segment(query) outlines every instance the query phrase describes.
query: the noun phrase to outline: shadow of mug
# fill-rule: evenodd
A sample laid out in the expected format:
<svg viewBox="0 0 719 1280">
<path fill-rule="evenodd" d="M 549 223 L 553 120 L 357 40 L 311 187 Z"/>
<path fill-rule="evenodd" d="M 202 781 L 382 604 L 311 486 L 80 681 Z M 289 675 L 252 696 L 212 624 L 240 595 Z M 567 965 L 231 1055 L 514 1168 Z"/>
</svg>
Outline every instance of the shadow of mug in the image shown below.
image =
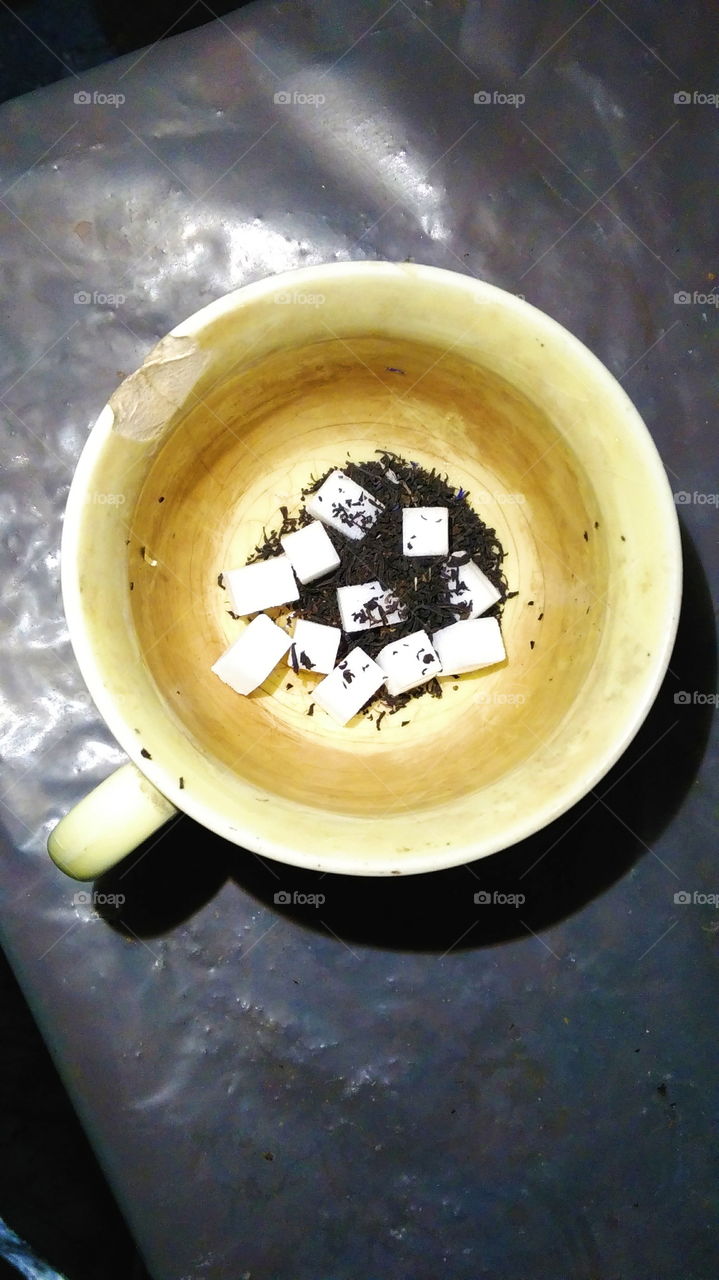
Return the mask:
<svg viewBox="0 0 719 1280">
<path fill-rule="evenodd" d="M 95 889 L 109 896 L 123 894 L 123 906 L 107 908 L 105 919 L 115 928 L 143 938 L 165 933 L 195 914 L 230 877 L 251 897 L 311 928 L 351 942 L 383 948 L 441 952 L 451 949 L 493 945 L 545 929 L 580 909 L 614 883 L 647 851 L 678 810 L 699 769 L 707 741 L 713 710 L 712 702 L 696 701 L 696 694 L 713 694 L 718 684 L 714 607 L 701 563 L 688 533 L 682 528 L 685 580 L 678 634 L 667 674 L 646 720 L 621 759 L 589 795 L 546 828 L 521 843 L 485 859 L 448 870 L 408 877 L 378 878 L 322 874 L 268 861 L 235 847 L 182 815 L 98 881 Z"/>
</svg>

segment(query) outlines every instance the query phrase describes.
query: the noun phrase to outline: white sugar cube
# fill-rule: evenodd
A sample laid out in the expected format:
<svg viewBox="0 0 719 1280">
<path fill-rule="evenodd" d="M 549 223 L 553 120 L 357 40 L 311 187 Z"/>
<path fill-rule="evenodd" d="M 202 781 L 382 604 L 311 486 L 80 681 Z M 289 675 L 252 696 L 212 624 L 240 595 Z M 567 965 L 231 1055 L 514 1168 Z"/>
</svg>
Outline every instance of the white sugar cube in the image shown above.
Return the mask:
<svg viewBox="0 0 719 1280">
<path fill-rule="evenodd" d="M 343 631 L 354 632 L 384 625 L 393 625 L 404 618 L 404 611 L 393 591 L 384 589 L 379 581 L 373 580 L 365 583 L 337 588 L 337 599 Z"/>
<path fill-rule="evenodd" d="M 240 636 L 220 657 L 212 667 L 212 671 L 224 682 L 239 693 L 248 695 L 264 681 L 287 651 L 290 645 L 290 636 L 265 614 L 259 614 L 247 626 Z"/>
<path fill-rule="evenodd" d="M 478 618 L 458 621 L 435 632 L 432 639 L 445 674 L 459 674 L 476 670 L 502 662 L 507 657 L 498 621 L 493 618 Z"/>
<path fill-rule="evenodd" d="M 448 507 L 404 507 L 402 513 L 403 541 L 403 553 L 407 556 L 447 556 L 449 548 Z"/>
<path fill-rule="evenodd" d="M 469 614 L 455 613 L 455 618 L 475 619 L 484 613 L 501 598 L 501 594 L 493 584 L 466 552 L 453 552 L 447 564 L 442 567 L 442 574 L 448 584 L 450 601 L 454 605 L 467 605 L 471 608 Z"/>
<path fill-rule="evenodd" d="M 384 671 L 357 645 L 329 675 L 316 686 L 313 696 L 320 706 L 341 725 L 346 724 L 380 688 L 385 679 Z"/>
<path fill-rule="evenodd" d="M 393 696 L 406 692 L 427 682 L 442 671 L 440 660 L 425 630 L 419 630 L 406 637 L 389 643 L 377 654 L 376 661 L 385 674 L 388 693 Z"/>
<path fill-rule="evenodd" d="M 310 524 L 282 537 L 279 541 L 300 583 L 305 584 L 313 582 L 337 569 L 341 561 L 322 523 L 314 519 Z"/>
<path fill-rule="evenodd" d="M 367 491 L 340 470 L 334 470 L 326 479 L 317 492 L 311 495 L 306 502 L 306 510 L 310 515 L 353 540 L 362 539 L 375 522 L 383 505 Z"/>
<path fill-rule="evenodd" d="M 287 665 L 324 674 L 333 671 L 342 634 L 339 628 L 317 623 L 304 619 L 297 619 L 287 660 Z"/>
<path fill-rule="evenodd" d="M 231 596 L 234 612 L 243 616 L 299 599 L 299 591 L 289 559 L 284 553 L 225 573 L 224 579 Z"/>
</svg>

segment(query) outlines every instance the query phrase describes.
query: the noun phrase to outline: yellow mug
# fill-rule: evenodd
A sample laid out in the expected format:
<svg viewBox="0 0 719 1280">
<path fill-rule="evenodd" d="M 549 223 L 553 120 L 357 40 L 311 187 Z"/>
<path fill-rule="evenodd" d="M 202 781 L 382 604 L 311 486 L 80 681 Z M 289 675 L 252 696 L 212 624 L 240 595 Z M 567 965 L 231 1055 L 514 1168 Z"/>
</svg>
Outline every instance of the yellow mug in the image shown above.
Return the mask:
<svg viewBox="0 0 719 1280">
<path fill-rule="evenodd" d="M 179 810 L 245 849 L 306 868 L 363 875 L 422 873 L 483 857 L 529 836 L 576 803 L 615 762 L 640 726 L 662 681 L 675 637 L 681 594 L 681 552 L 673 497 L 652 439 L 623 390 L 602 364 L 560 325 L 519 298 L 473 278 L 422 265 L 352 262 L 306 268 L 253 283 L 211 304 L 175 328 L 119 388 L 102 411 L 80 459 L 68 499 L 62 546 L 62 596 L 76 657 L 97 707 L 131 760 L 79 803 L 50 834 L 49 851 L 59 868 L 87 880 L 107 870 Z M 386 448 L 447 474 L 501 538 L 511 592 L 502 623 L 508 658 L 502 666 L 444 683 L 443 699 L 421 698 L 376 726 L 361 716 L 342 729 L 320 712 L 309 714 L 313 678 L 281 667 L 249 698 L 232 693 L 209 669 L 246 623 L 233 617 L 219 575 L 240 563 L 313 474 Z"/>
</svg>

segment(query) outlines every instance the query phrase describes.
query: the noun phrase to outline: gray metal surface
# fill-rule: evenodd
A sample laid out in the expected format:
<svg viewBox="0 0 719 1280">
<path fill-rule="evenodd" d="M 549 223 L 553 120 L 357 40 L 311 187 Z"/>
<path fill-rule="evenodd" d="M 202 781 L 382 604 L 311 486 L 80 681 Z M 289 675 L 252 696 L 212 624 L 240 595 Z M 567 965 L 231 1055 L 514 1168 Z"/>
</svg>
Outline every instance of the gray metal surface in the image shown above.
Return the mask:
<svg viewBox="0 0 719 1280">
<path fill-rule="evenodd" d="M 518 1280 L 706 1280 L 715 1273 L 716 1165 L 716 905 L 694 896 L 717 894 L 717 740 L 709 731 L 717 685 L 710 578 L 716 585 L 719 489 L 712 389 L 719 323 L 713 294 L 717 112 L 707 101 L 675 102 L 675 93 L 715 93 L 716 14 L 700 0 L 674 6 L 475 3 L 308 3 L 254 6 L 206 28 L 2 107 L 2 459 L 3 937 L 11 959 L 122 1206 L 157 1280 L 389 1280 Z M 639 739 L 594 796 L 541 836 L 486 863 L 412 881 L 356 883 L 263 865 L 183 820 L 95 889 L 125 901 L 88 903 L 45 857 L 45 836 L 58 817 L 123 758 L 89 702 L 70 650 L 58 590 L 58 544 L 68 482 L 91 423 L 115 385 L 177 321 L 230 288 L 293 265 L 360 257 L 411 259 L 475 274 L 524 295 L 577 333 L 615 372 L 646 418 L 680 498 L 687 550 L 687 595 L 672 670 Z M 322 907 L 277 907 L 273 894 L 297 889 L 326 895 Z M 522 892 L 522 908 L 475 905 L 475 891 Z M 123 102 L 73 100 L 76 93 L 125 96 Z M 494 97 L 522 93 L 518 106 Z"/>
</svg>

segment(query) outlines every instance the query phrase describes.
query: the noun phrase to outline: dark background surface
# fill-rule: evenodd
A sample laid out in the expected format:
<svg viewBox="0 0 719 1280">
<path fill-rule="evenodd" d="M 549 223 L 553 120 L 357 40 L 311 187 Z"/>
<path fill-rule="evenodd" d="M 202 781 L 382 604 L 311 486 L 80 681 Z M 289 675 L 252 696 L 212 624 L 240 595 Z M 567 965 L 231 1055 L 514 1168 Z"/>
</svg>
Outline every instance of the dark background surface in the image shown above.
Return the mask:
<svg viewBox="0 0 719 1280">
<path fill-rule="evenodd" d="M 146 1280 L 147 1274 L 10 968 L 0 952 L 0 999 L 5 1031 L 5 1050 L 0 1059 L 0 1216 L 46 1260 L 73 1280 Z M 5 101 L 170 36 L 186 31 L 245 5 L 234 0 L 213 0 L 212 10 L 200 2 L 188 6 L 183 0 L 146 0 L 139 6 L 114 0 L 16 0 L 0 9 L 0 101 Z M 17 1275 L 17 1270 L 0 1260 L 0 1274 Z"/>
<path fill-rule="evenodd" d="M 692 497 L 719 492 L 715 436 L 716 308 L 673 304 L 676 289 L 710 291 L 717 269 L 712 177 L 717 171 L 716 110 L 673 106 L 677 88 L 715 91 L 716 12 L 708 5 L 668 6 L 492 4 L 350 5 L 262 5 L 233 23 L 244 45 L 216 27 L 151 54 L 130 76 L 125 120 L 155 157 L 100 108 L 71 110 L 64 87 L 8 109 L 3 120 L 8 182 L 28 170 L 7 201 L 53 252 L 46 254 L 14 218 L 3 225 L 13 314 L 2 313 L 5 489 L 20 505 L 2 508 L 3 556 L 23 590 L 6 595 L 9 629 L 2 690 L 27 727 L 5 745 L 6 901 L 1 918 L 9 953 L 105 1169 L 158 1278 L 296 1280 L 452 1275 L 454 1280 L 714 1280 L 717 1185 L 715 1044 L 717 909 L 675 905 L 675 890 L 717 892 L 717 742 L 709 703 L 676 704 L 677 692 L 716 694 L 717 509 Z M 47 864 L 43 846 L 50 823 L 122 759 L 86 698 L 62 629 L 54 560 L 67 485 L 88 427 L 120 376 L 138 364 L 153 340 L 208 299 L 276 269 L 344 256 L 409 258 L 467 271 L 524 294 L 583 338 L 623 382 L 656 439 L 681 503 L 688 580 L 677 648 L 659 700 L 629 753 L 589 799 L 539 837 L 482 865 L 395 884 L 326 878 L 323 918 L 275 908 L 275 889 L 317 890 L 316 877 L 242 858 L 185 820 L 105 881 L 127 895 L 122 918 L 96 918 L 72 905 L 73 886 Z M 1 1120 L 8 1151 L 0 1212 L 73 1280 L 142 1274 L 47 1056 L 6 972 L 11 1051 L 2 1066 L 10 1100 Z M 6 97 L 153 40 L 172 22 L 142 6 L 153 26 L 132 42 L 120 8 L 18 6 L 66 68 L 1 10 Z M 278 83 L 303 87 L 340 58 L 322 128 L 267 107 Z M 108 290 L 122 277 L 130 300 L 124 312 L 72 311 L 72 290 L 52 255 L 71 263 L 80 286 Z M 473 89 L 526 90 L 527 111 L 477 117 L 470 104 Z M 165 208 L 163 257 L 137 261 L 136 223 Z M 475 909 L 476 888 L 527 892 L 526 912 Z M 176 173 L 200 189 L 219 183 L 200 224 Z M 140 216 L 115 223 L 106 208 L 117 185 Z M 112 92 L 119 72 L 111 66 L 81 84 Z M 104 238 L 96 251 L 74 228 L 95 226 Z M 223 171 L 251 144 L 249 158 L 221 185 Z M 38 68 L 25 76 L 23 51 L 37 45 Z"/>
<path fill-rule="evenodd" d="M 116 0 L 14 0 L 11 5 L 4 4 L 0 11 L 0 100 L 4 101 L 72 74 L 82 72 L 120 55 L 140 49 L 161 39 L 187 31 L 245 6 L 228 0 L 213 0 L 211 8 L 201 0 L 188 4 L 180 0 L 145 0 L 140 4 L 129 4 Z"/>
<path fill-rule="evenodd" d="M 28 1242 L 39 1255 L 72 1280 L 145 1280 L 147 1274 L 8 964 L 0 953 L 0 1005 L 2 1009 L 4 1050 L 0 1058 L 0 1203 L 2 1216 L 15 1233 Z"/>
</svg>

